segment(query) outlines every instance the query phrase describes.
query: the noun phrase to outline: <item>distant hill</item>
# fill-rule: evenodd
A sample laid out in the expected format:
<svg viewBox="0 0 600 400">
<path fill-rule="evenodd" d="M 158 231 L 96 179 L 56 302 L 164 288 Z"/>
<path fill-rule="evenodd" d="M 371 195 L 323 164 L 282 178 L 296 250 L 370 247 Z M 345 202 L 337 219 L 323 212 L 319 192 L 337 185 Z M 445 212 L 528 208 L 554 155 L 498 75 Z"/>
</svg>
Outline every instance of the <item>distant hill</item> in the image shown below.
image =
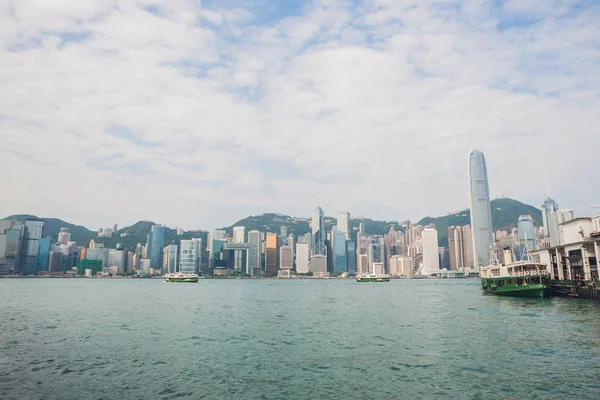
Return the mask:
<svg viewBox="0 0 600 400">
<path fill-rule="evenodd" d="M 517 226 L 518 219 L 520 215 L 531 215 L 536 226 L 542 226 L 542 211 L 534 207 L 509 198 L 499 198 L 491 201 L 492 219 L 493 230 L 509 230 L 513 227 Z M 452 214 L 436 218 L 426 217 L 416 223 L 423 226 L 433 223 L 438 231 L 440 246 L 447 247 L 448 245 L 447 231 L 449 226 L 460 226 L 470 224 L 470 213 L 468 209 Z"/>
<path fill-rule="evenodd" d="M 286 226 L 288 236 L 290 233 L 297 237 L 312 232 L 310 225 L 307 218 L 297 218 L 279 214 L 267 213 L 262 215 L 250 216 L 238 221 L 232 225 L 227 227 L 221 228 L 231 235 L 235 226 L 244 226 L 247 231 L 256 230 L 263 232 L 269 232 L 279 234 L 282 226 Z M 388 232 L 393 225 L 396 230 L 403 230 L 399 222 L 393 221 L 379 221 L 366 218 L 362 219 L 352 219 L 350 222 L 350 228 L 354 231 L 358 230 L 359 224 L 363 222 L 366 234 L 382 235 Z M 325 229 L 328 230 L 338 223 L 335 217 L 325 217 Z"/>
<path fill-rule="evenodd" d="M 103 243 L 105 247 L 114 248 L 119 243 L 123 244 L 124 248 L 134 249 L 138 243 L 145 245 L 147 240 L 147 236 L 150 232 L 152 227 L 155 223 L 151 221 L 140 221 L 130 226 L 120 229 L 109 238 L 93 238 L 98 243 Z M 202 238 L 204 247 L 206 246 L 207 232 L 203 231 L 189 231 L 178 237 L 176 230 L 169 228 L 165 228 L 165 245 L 169 244 L 173 242 L 179 245 L 179 241 L 195 238 Z"/>
<path fill-rule="evenodd" d="M 45 230 L 45 235 L 57 239 L 60 228 L 65 227 L 70 229 L 72 240 L 83 246 L 87 246 L 91 238 L 100 243 L 104 243 L 106 247 L 114 248 L 117 243 L 122 243 L 125 248 L 135 248 L 138 243 L 145 244 L 148 234 L 155 223 L 151 221 L 140 221 L 130 226 L 120 229 L 110 238 L 98 238 L 97 233 L 82 226 L 74 225 L 55 218 L 40 218 L 46 221 Z M 312 231 L 307 218 L 298 218 L 280 214 L 269 213 L 255 216 L 250 216 L 222 229 L 232 236 L 233 226 L 245 226 L 247 231 L 256 230 L 263 232 L 271 232 L 279 234 L 281 226 L 286 226 L 288 235 L 293 233 L 296 238 Z M 542 225 L 540 210 L 534 207 L 512 199 L 500 198 L 491 201 L 493 226 L 495 230 L 502 229 L 509 229 L 517 224 L 519 215 L 531 215 L 537 227 Z M 457 213 L 435 218 L 431 217 L 425 217 L 416 224 L 423 225 L 434 223 L 439 235 L 440 246 L 448 247 L 447 228 L 453 226 L 465 225 L 470 223 L 470 211 L 466 209 Z M 366 234 L 375 235 L 382 235 L 388 232 L 392 226 L 398 231 L 405 230 L 398 221 L 381 221 L 364 218 L 362 219 L 352 219 L 350 222 L 354 237 L 361 221 L 364 225 Z M 165 228 L 165 245 L 174 242 L 178 244 L 181 239 L 202 238 L 204 248 L 207 244 L 207 231 L 188 231 L 179 237 L 174 229 Z M 14 219 L 23 221 L 29 218 L 38 218 L 32 215 L 13 215 L 3 219 Z M 331 217 L 325 217 L 325 228 L 328 230 L 337 223 L 336 219 Z"/>
<path fill-rule="evenodd" d="M 71 234 L 71 239 L 81 245 L 87 244 L 91 239 L 97 236 L 97 232 L 92 231 L 82 226 L 72 224 L 56 218 L 37 217 L 37 216 L 25 214 L 18 214 L 9 216 L 2 219 L 9 220 L 13 220 L 24 221 L 31 218 L 40 219 L 45 221 L 44 232 L 44 237 L 51 236 L 54 240 L 58 240 L 58 234 L 63 227 L 68 228 Z"/>
</svg>

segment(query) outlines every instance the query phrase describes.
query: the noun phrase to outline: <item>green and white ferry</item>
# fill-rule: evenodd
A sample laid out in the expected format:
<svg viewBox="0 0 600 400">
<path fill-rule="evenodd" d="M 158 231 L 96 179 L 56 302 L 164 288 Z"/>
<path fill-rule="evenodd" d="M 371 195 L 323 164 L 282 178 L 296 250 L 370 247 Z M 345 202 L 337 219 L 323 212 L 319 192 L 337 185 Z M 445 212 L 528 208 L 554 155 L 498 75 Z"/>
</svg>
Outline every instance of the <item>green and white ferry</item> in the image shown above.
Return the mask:
<svg viewBox="0 0 600 400">
<path fill-rule="evenodd" d="M 391 277 L 387 274 L 385 274 L 363 273 L 356 276 L 356 281 L 359 282 L 389 282 Z"/>
<path fill-rule="evenodd" d="M 198 282 L 199 277 L 198 274 L 192 273 L 185 273 L 177 272 L 179 273 L 175 273 L 167 274 L 165 276 L 165 282 L 170 282 L 189 283 L 193 283 Z"/>
<path fill-rule="evenodd" d="M 529 261 L 521 261 L 505 265 L 501 264 L 482 267 L 480 273 L 483 292 L 495 295 L 508 296 L 542 298 L 547 297 L 551 294 L 550 281 L 550 276 L 546 270 L 546 265 Z"/>
</svg>

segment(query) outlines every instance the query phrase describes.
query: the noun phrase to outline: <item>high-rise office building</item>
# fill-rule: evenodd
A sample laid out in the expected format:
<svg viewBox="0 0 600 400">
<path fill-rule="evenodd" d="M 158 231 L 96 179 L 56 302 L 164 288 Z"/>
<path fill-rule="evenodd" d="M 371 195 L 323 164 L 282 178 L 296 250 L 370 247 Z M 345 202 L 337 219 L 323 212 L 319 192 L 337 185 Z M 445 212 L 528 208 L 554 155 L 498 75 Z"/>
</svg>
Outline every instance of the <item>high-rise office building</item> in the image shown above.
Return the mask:
<svg viewBox="0 0 600 400">
<path fill-rule="evenodd" d="M 0 275 L 6 275 L 20 272 L 21 268 L 21 254 L 23 250 L 22 239 L 23 238 L 24 226 L 22 222 L 14 220 L 0 220 Z"/>
<path fill-rule="evenodd" d="M 475 268 L 479 270 L 479 267 L 489 265 L 490 255 L 491 250 L 494 243 L 493 236 L 492 220 L 489 187 L 487 169 L 484 154 L 478 150 L 470 150 L 468 163 L 470 214 L 473 242 L 473 247 L 475 263 Z"/>
<path fill-rule="evenodd" d="M 528 251 L 533 251 L 536 249 L 535 244 L 535 229 L 533 220 L 530 215 L 521 215 L 518 219 L 518 225 L 517 227 L 518 231 L 519 243 L 521 248 L 523 252 L 526 245 Z"/>
<path fill-rule="evenodd" d="M 127 264 L 127 253 L 125 250 L 109 249 L 108 248 L 106 258 L 106 267 L 115 267 L 117 274 L 122 274 L 126 272 Z"/>
<path fill-rule="evenodd" d="M 166 273 L 173 273 L 177 272 L 177 262 L 178 246 L 174 243 L 164 247 L 163 252 L 163 270 Z"/>
<path fill-rule="evenodd" d="M 297 243 L 296 248 L 296 272 L 300 274 L 301 273 L 305 274 L 309 272 L 309 261 L 310 257 L 309 244 L 307 243 Z"/>
<path fill-rule="evenodd" d="M 335 230 L 332 234 L 334 243 L 334 247 L 333 272 L 338 275 L 348 271 L 347 242 L 346 237 L 346 233 L 339 230 Z"/>
<path fill-rule="evenodd" d="M 550 217 L 551 213 L 556 212 L 559 208 L 558 203 L 552 199 L 548 196 L 542 205 L 542 219 L 544 231 L 546 237 L 550 237 L 550 233 L 551 221 Z"/>
<path fill-rule="evenodd" d="M 350 274 L 356 274 L 357 272 L 357 251 L 356 246 L 354 242 L 350 240 L 349 239 L 346 243 L 347 265 L 347 272 Z"/>
<path fill-rule="evenodd" d="M 427 228 L 422 231 L 423 251 L 423 267 L 424 271 L 421 273 L 429 273 L 437 271 L 440 269 L 439 249 L 438 240 L 438 231 L 432 228 Z"/>
<path fill-rule="evenodd" d="M 282 269 L 288 270 L 288 272 L 292 270 L 293 266 L 293 260 L 294 256 L 293 254 L 292 247 L 290 246 L 281 246 L 280 249 L 280 255 L 279 259 L 280 263 L 279 267 Z"/>
<path fill-rule="evenodd" d="M 43 220 L 29 219 L 25 221 L 24 227 L 22 259 L 22 270 L 23 274 L 38 274 L 38 240 L 42 238 L 45 223 Z"/>
<path fill-rule="evenodd" d="M 326 235 L 323 210 L 318 206 L 314 211 L 311 224 L 313 244 L 312 249 L 313 255 L 320 255 L 327 256 L 327 249 L 325 243 Z"/>
<path fill-rule="evenodd" d="M 385 255 L 385 248 L 384 237 L 377 235 L 373 236 L 368 236 L 368 263 L 367 267 L 369 272 L 373 272 L 373 265 L 376 263 L 381 263 L 384 267 L 385 271 L 385 265 L 384 261 Z"/>
<path fill-rule="evenodd" d="M 265 273 L 269 276 L 276 276 L 278 271 L 278 235 L 275 233 L 267 233 L 266 244 L 265 265 Z"/>
<path fill-rule="evenodd" d="M 248 233 L 248 243 L 249 247 L 248 254 L 248 260 L 249 270 L 247 273 L 253 277 L 255 276 L 260 277 L 262 272 L 262 237 L 261 233 L 257 230 L 253 230 Z"/>
<path fill-rule="evenodd" d="M 337 230 L 343 232 L 347 241 L 351 239 L 350 234 L 350 214 L 347 212 L 341 212 L 338 214 L 337 223 Z"/>
<path fill-rule="evenodd" d="M 179 271 L 183 273 L 199 273 L 201 266 L 202 244 L 202 238 L 194 238 L 190 240 L 180 240 L 179 261 Z"/>
<path fill-rule="evenodd" d="M 67 244 L 71 239 L 71 235 L 68 228 L 63 228 L 65 227 L 61 228 L 59 233 L 58 236 L 58 243 L 65 244 Z"/>
<path fill-rule="evenodd" d="M 245 243 L 245 229 L 247 229 L 243 226 L 237 226 L 233 228 L 233 242 L 236 243 Z"/>
<path fill-rule="evenodd" d="M 160 225 L 154 225 L 151 229 L 149 247 L 150 268 L 152 268 L 155 272 L 159 272 L 163 266 L 163 257 L 164 239 L 165 227 Z"/>
</svg>

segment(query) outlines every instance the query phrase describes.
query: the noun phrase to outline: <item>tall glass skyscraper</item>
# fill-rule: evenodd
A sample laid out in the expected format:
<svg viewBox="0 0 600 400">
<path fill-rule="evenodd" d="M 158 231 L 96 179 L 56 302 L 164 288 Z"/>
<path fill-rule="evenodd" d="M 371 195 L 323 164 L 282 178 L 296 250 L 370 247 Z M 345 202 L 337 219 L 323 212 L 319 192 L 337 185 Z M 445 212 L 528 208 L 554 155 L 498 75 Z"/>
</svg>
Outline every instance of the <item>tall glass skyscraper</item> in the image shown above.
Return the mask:
<svg viewBox="0 0 600 400">
<path fill-rule="evenodd" d="M 523 251 L 526 245 L 528 251 L 535 251 L 535 229 L 533 220 L 530 215 L 520 215 L 518 221 L 518 233 L 519 243 L 521 247 L 521 251 Z"/>
<path fill-rule="evenodd" d="M 544 202 L 542 206 L 542 217 L 545 237 L 550 237 L 551 225 L 551 219 L 550 217 L 551 213 L 556 212 L 559 208 L 557 202 L 551 199 L 548 194 L 548 198 Z"/>
<path fill-rule="evenodd" d="M 489 188 L 487 170 L 484 154 L 479 150 L 470 150 L 468 164 L 470 213 L 472 232 L 475 269 L 479 269 L 479 267 L 489 265 L 491 247 L 494 243 L 493 236 L 492 221 Z"/>
<path fill-rule="evenodd" d="M 338 275 L 348 271 L 348 262 L 346 242 L 346 236 L 345 232 L 339 230 L 335 230 L 332 234 L 334 243 L 334 273 Z"/>
<path fill-rule="evenodd" d="M 157 270 L 161 270 L 163 266 L 163 256 L 164 240 L 165 226 L 155 225 L 151 229 L 150 241 L 151 245 L 150 250 L 150 268 Z"/>
<path fill-rule="evenodd" d="M 321 208 L 317 207 L 314 212 L 311 225 L 312 231 L 313 246 L 312 250 L 313 255 L 320 255 L 327 256 L 327 248 L 325 244 L 326 235 L 325 228 L 324 218 L 324 214 Z"/>
</svg>

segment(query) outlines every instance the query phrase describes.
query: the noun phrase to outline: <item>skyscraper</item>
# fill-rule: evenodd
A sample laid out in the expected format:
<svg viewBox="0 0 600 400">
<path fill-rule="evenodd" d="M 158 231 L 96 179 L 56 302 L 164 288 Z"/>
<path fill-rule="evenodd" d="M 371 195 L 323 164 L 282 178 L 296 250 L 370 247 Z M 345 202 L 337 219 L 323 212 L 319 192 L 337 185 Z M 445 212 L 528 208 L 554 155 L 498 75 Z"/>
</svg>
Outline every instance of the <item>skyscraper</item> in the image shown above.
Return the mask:
<svg viewBox="0 0 600 400">
<path fill-rule="evenodd" d="M 42 238 L 45 223 L 43 220 L 31 219 L 25 221 L 25 226 L 23 239 L 22 266 L 22 272 L 25 274 L 37 274 L 38 270 L 38 240 Z"/>
<path fill-rule="evenodd" d="M 183 273 L 200 273 L 201 261 L 202 238 L 195 238 L 190 240 L 181 240 L 180 243 L 179 268 L 179 271 Z"/>
<path fill-rule="evenodd" d="M 556 212 L 559 208 L 558 203 L 551 199 L 548 194 L 548 198 L 544 202 L 542 206 L 542 220 L 544 229 L 544 233 L 546 237 L 550 237 L 551 221 L 550 217 L 551 213 Z"/>
<path fill-rule="evenodd" d="M 65 244 L 67 244 L 71 239 L 71 235 L 68 228 L 61 228 L 59 233 L 58 236 L 58 243 Z"/>
<path fill-rule="evenodd" d="M 233 242 L 236 243 L 245 243 L 245 227 L 243 226 L 237 226 L 233 228 Z"/>
<path fill-rule="evenodd" d="M 311 226 L 312 232 L 313 245 L 312 247 L 313 255 L 320 255 L 327 256 L 327 249 L 325 243 L 326 236 L 324 218 L 324 214 L 321 208 L 317 207 L 313 214 Z"/>
<path fill-rule="evenodd" d="M 487 170 L 484 154 L 478 150 L 470 150 L 468 163 L 470 214 L 473 242 L 473 248 L 475 264 L 475 269 L 489 264 L 490 252 L 491 247 L 494 243 L 493 238 L 492 222 L 488 179 Z"/>
<path fill-rule="evenodd" d="M 248 233 L 248 241 L 249 249 L 248 260 L 249 270 L 247 273 L 251 275 L 252 277 L 256 276 L 260 277 L 262 270 L 262 240 L 261 233 L 257 230 L 253 230 Z"/>
<path fill-rule="evenodd" d="M 343 232 L 345 236 L 346 240 L 350 240 L 350 214 L 347 212 L 341 212 L 338 214 L 337 223 L 337 230 Z"/>
<path fill-rule="evenodd" d="M 348 262 L 346 240 L 346 236 L 345 232 L 339 230 L 335 230 L 332 234 L 334 243 L 334 247 L 333 272 L 338 275 L 348 271 Z"/>
<path fill-rule="evenodd" d="M 163 270 L 167 273 L 175 273 L 177 268 L 177 260 L 178 246 L 174 243 L 164 246 L 163 253 Z"/>
<path fill-rule="evenodd" d="M 265 268 L 267 276 L 276 276 L 278 269 L 278 235 L 275 233 L 267 233 L 266 244 L 266 255 Z"/>
<path fill-rule="evenodd" d="M 525 245 L 528 251 L 535 251 L 535 229 L 533 220 L 530 215 L 521 215 L 518 219 L 518 231 L 519 243 L 523 252 Z"/>
<path fill-rule="evenodd" d="M 424 271 L 421 273 L 427 273 L 434 272 L 440 269 L 439 251 L 438 240 L 438 231 L 432 228 L 427 228 L 422 231 L 423 251 L 423 267 Z"/>
<path fill-rule="evenodd" d="M 149 253 L 150 263 L 150 268 L 160 271 L 163 265 L 163 257 L 164 239 L 165 227 L 160 225 L 155 225 L 151 227 L 150 242 L 150 249 Z"/>
<path fill-rule="evenodd" d="M 309 260 L 310 256 L 309 247 L 308 243 L 298 243 L 296 246 L 296 272 L 299 273 L 304 273 L 304 274 L 309 272 Z"/>
</svg>

